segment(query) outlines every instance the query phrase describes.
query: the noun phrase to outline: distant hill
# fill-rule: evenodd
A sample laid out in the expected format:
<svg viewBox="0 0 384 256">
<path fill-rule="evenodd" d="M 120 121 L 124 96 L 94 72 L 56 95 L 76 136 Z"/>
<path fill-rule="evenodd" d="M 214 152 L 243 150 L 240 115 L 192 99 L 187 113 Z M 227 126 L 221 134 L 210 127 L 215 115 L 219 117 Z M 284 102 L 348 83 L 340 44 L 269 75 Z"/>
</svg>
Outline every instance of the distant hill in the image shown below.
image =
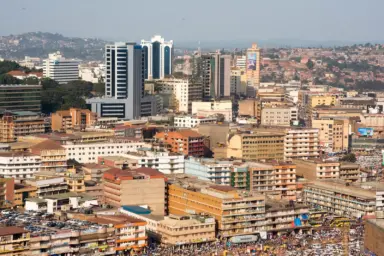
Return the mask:
<svg viewBox="0 0 384 256">
<path fill-rule="evenodd" d="M 63 53 L 66 58 L 76 58 L 84 60 L 102 60 L 103 58 L 104 47 L 108 42 L 102 39 L 66 37 L 60 34 L 47 33 L 43 32 L 31 32 L 18 35 L 0 36 L 0 58 L 9 59 L 22 59 L 26 56 L 34 57 L 47 58 L 49 53 L 59 51 Z"/>
</svg>

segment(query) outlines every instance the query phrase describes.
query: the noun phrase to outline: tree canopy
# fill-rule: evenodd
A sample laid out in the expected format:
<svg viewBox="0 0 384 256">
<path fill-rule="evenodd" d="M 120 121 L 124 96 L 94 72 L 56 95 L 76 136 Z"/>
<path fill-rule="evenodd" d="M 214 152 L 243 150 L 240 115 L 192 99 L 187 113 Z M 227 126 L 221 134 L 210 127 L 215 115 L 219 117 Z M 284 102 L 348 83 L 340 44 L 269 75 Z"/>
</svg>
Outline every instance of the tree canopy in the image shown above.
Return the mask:
<svg viewBox="0 0 384 256">
<path fill-rule="evenodd" d="M 353 163 L 357 161 L 355 154 L 351 153 L 349 154 L 348 154 L 341 158 L 341 161 L 351 162 Z"/>
</svg>

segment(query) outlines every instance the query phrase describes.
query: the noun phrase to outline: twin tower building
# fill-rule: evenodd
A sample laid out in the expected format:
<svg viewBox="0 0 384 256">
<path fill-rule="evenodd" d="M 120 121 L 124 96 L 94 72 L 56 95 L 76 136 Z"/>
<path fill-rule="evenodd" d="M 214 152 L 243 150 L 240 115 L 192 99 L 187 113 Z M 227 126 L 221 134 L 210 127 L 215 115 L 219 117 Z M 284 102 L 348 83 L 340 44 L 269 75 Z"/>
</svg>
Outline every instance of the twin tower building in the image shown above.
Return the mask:
<svg viewBox="0 0 384 256">
<path fill-rule="evenodd" d="M 105 97 L 88 99 L 86 103 L 91 105 L 91 110 L 97 113 L 101 117 L 115 117 L 129 119 L 139 118 L 141 114 L 141 105 L 143 104 L 144 90 L 144 81 L 147 79 L 162 79 L 167 76 L 172 74 L 173 45 L 173 41 L 166 41 L 160 36 L 155 35 L 150 41 L 142 40 L 140 45 L 133 43 L 118 43 L 106 45 L 105 50 L 105 62 L 106 66 L 105 83 Z"/>
</svg>

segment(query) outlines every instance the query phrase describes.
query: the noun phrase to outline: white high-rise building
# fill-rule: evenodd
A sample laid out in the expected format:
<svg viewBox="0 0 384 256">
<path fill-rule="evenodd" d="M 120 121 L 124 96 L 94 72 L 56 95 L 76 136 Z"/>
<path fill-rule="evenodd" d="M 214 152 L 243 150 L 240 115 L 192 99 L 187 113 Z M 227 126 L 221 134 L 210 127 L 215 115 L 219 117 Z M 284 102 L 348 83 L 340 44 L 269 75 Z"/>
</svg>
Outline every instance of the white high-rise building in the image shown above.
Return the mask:
<svg viewBox="0 0 384 256">
<path fill-rule="evenodd" d="M 143 51 L 145 55 L 144 68 L 144 75 L 145 79 L 162 79 L 166 76 L 172 74 L 173 44 L 173 40 L 169 41 L 165 41 L 160 35 L 156 35 L 150 39 L 152 40 L 150 41 L 141 40 L 141 46 L 143 47 Z"/>
<path fill-rule="evenodd" d="M 43 69 L 43 76 L 50 78 L 56 81 L 61 84 L 65 84 L 71 81 L 79 80 L 79 65 L 80 61 L 73 59 L 67 59 L 62 56 L 59 52 L 49 54 L 49 58 L 44 60 Z"/>
</svg>

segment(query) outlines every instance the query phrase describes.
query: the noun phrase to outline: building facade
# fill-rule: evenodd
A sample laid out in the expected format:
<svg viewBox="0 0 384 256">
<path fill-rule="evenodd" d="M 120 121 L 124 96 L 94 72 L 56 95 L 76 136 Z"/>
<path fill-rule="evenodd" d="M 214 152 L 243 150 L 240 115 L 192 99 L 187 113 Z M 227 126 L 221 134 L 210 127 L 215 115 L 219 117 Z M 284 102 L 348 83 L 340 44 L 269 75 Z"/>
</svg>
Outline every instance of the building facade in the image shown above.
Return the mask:
<svg viewBox="0 0 384 256">
<path fill-rule="evenodd" d="M 319 129 L 302 128 L 294 129 L 290 128 L 286 130 L 286 135 L 284 141 L 284 160 L 291 161 L 295 159 L 315 158 L 319 157 L 320 153 L 319 152 L 320 148 L 319 141 Z"/>
<path fill-rule="evenodd" d="M 174 119 L 174 125 L 175 127 L 186 128 L 195 128 L 202 124 L 216 123 L 217 122 L 217 118 L 215 117 L 207 117 L 191 116 L 187 115 L 189 116 L 176 116 Z"/>
<path fill-rule="evenodd" d="M 209 158 L 198 158 L 190 157 L 185 160 L 185 174 L 187 174 L 195 176 L 202 180 L 209 181 L 215 184 L 221 185 L 225 185 L 230 186 L 231 170 L 232 165 L 233 167 L 233 161 L 222 161 Z"/>
<path fill-rule="evenodd" d="M 52 131 L 66 132 L 69 130 L 84 130 L 84 129 L 94 125 L 97 120 L 97 114 L 92 112 L 87 109 L 83 109 L 71 108 L 68 110 L 63 110 L 55 112 L 51 116 L 51 127 Z"/>
<path fill-rule="evenodd" d="M 0 152 L 0 175 L 6 178 L 13 178 L 19 181 L 28 178 L 34 178 L 34 173 L 38 172 L 41 166 L 41 158 L 40 156 L 25 152 Z"/>
<path fill-rule="evenodd" d="M 180 131 L 164 132 L 156 133 L 155 138 L 158 140 L 167 144 L 168 148 L 171 152 L 178 153 L 188 156 L 193 156 L 200 157 L 204 155 L 204 136 L 194 131 L 190 130 L 178 130 Z"/>
<path fill-rule="evenodd" d="M 150 41 L 141 40 L 141 45 L 143 49 L 144 55 L 144 79 L 162 79 L 166 76 L 172 75 L 173 69 L 172 63 L 173 59 L 173 40 L 167 41 L 159 35 L 155 35 Z"/>
<path fill-rule="evenodd" d="M 253 87 L 258 87 L 260 83 L 260 58 L 261 60 L 260 51 L 256 43 L 252 44 L 252 47 L 247 49 L 246 60 L 246 65 L 247 81 L 247 85 Z"/>
<path fill-rule="evenodd" d="M 49 54 L 49 58 L 44 60 L 43 69 L 43 76 L 50 78 L 56 81 L 61 84 L 65 84 L 69 82 L 79 80 L 79 65 L 80 61 L 72 59 L 72 60 L 63 57 L 60 52 Z"/>
<path fill-rule="evenodd" d="M 233 106 L 232 101 L 228 100 L 224 100 L 220 101 L 198 102 L 192 102 L 192 114 L 194 115 L 206 117 L 218 115 L 223 115 L 225 120 L 231 122 L 233 118 Z"/>
<path fill-rule="evenodd" d="M 41 95 L 42 85 L 0 85 L 0 110 L 15 111 L 32 111 L 41 112 Z"/>
</svg>

